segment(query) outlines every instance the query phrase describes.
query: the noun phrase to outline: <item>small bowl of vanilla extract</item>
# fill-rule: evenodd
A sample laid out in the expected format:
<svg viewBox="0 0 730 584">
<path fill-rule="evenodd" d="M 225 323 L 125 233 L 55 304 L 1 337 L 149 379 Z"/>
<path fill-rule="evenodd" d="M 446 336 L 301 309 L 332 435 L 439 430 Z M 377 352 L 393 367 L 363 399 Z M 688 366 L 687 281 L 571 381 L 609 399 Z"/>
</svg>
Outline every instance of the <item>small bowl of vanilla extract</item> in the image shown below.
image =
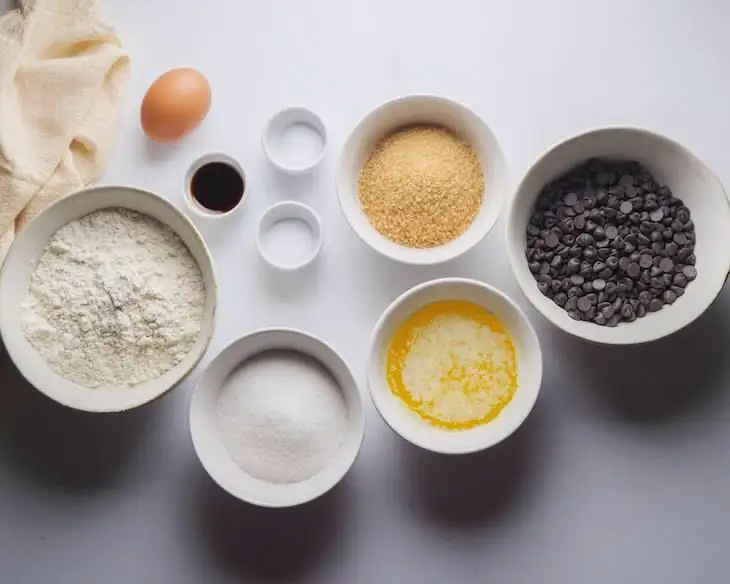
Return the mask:
<svg viewBox="0 0 730 584">
<path fill-rule="evenodd" d="M 223 153 L 210 153 L 202 156 L 195 160 L 186 173 L 184 187 L 184 197 L 190 209 L 198 215 L 206 217 L 224 217 L 232 214 L 240 208 L 247 194 L 247 183 L 245 174 L 239 162 L 232 157 Z"/>
</svg>

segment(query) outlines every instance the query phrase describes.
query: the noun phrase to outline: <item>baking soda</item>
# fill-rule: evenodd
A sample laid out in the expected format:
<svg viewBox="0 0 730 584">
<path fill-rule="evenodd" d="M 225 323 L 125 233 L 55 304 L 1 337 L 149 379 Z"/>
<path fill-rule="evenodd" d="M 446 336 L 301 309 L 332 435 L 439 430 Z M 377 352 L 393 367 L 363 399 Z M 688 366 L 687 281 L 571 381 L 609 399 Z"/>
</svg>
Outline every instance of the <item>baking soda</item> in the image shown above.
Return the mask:
<svg viewBox="0 0 730 584">
<path fill-rule="evenodd" d="M 267 254 L 278 265 L 291 268 L 303 264 L 311 255 L 316 242 L 311 229 L 307 223 L 300 219 L 291 218 L 277 221 L 270 227 L 262 238 L 261 242 Z"/>
<path fill-rule="evenodd" d="M 295 123 L 288 126 L 271 142 L 272 154 L 288 166 L 295 168 L 308 165 L 318 158 L 324 148 L 324 141 L 322 135 L 311 125 L 304 123 Z"/>
<path fill-rule="evenodd" d="M 243 470 L 252 476 L 271 483 L 296 483 L 308 479 L 322 471 L 334 458 L 345 438 L 348 414 L 341 388 L 328 370 L 312 358 L 293 351 L 269 351 L 248 359 L 235 369 L 225 381 L 216 405 L 217 422 L 223 442 L 234 462 Z"/>
</svg>

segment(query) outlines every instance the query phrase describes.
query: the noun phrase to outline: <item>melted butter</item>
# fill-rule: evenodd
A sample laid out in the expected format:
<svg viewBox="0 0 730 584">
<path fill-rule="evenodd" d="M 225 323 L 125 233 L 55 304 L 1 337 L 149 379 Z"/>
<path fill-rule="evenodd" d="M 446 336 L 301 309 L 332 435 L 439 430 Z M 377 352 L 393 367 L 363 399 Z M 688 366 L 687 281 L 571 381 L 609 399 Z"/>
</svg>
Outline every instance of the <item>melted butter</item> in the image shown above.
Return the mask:
<svg viewBox="0 0 730 584">
<path fill-rule="evenodd" d="M 516 352 L 508 331 L 495 315 L 473 303 L 461 300 L 446 300 L 426 305 L 407 318 L 393 336 L 387 355 L 386 374 L 391 391 L 410 409 L 432 425 L 451 430 L 462 430 L 485 424 L 494 419 L 511 400 L 516 392 L 518 381 Z"/>
</svg>

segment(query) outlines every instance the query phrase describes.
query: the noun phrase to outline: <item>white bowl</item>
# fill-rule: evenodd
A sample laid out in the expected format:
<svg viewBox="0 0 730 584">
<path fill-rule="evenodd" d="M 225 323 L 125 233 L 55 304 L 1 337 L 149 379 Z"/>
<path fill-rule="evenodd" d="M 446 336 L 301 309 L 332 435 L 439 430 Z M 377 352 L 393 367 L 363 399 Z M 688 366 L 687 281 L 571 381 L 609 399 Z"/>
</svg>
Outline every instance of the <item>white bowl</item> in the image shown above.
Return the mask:
<svg viewBox="0 0 730 584">
<path fill-rule="evenodd" d="M 323 160 L 327 147 L 327 132 L 324 123 L 316 113 L 304 107 L 288 107 L 276 113 L 266 124 L 262 136 L 262 146 L 265 154 L 271 163 L 280 170 L 288 174 L 295 175 L 303 174 L 312 170 Z M 310 152 L 308 156 L 295 163 L 288 160 L 285 152 L 303 148 L 298 138 L 287 134 L 297 125 L 306 127 L 313 137 L 318 137 L 320 142 L 319 150 Z"/>
<path fill-rule="evenodd" d="M 488 234 L 497 220 L 503 203 L 507 186 L 506 168 L 502 151 L 493 133 L 483 120 L 472 111 L 459 103 L 441 97 L 426 95 L 414 95 L 396 99 L 381 105 L 363 118 L 348 137 L 342 152 L 337 172 L 337 190 L 341 208 L 348 222 L 357 235 L 374 250 L 389 258 L 408 264 L 431 265 L 448 261 L 468 251 Z M 485 190 L 482 206 L 470 227 L 458 238 L 444 245 L 425 249 L 410 248 L 393 242 L 382 235 L 372 226 L 360 206 L 358 180 L 360 172 L 377 143 L 386 135 L 402 127 L 414 124 L 436 124 L 447 128 L 469 143 L 480 161 L 484 172 Z"/>
<path fill-rule="evenodd" d="M 722 185 L 712 171 L 686 148 L 668 138 L 642 129 L 610 127 L 590 131 L 565 140 L 552 147 L 535 162 L 526 174 L 509 204 L 506 233 L 508 255 L 511 267 L 522 291 L 535 308 L 554 324 L 572 335 L 597 343 L 611 345 L 625 345 L 649 342 L 669 335 L 688 325 L 703 313 L 720 293 L 730 272 L 730 246 L 722 244 L 730 230 L 730 205 Z M 537 284 L 529 270 L 525 256 L 526 227 L 536 199 L 544 185 L 588 158 L 635 160 L 646 166 L 660 184 L 668 186 L 676 197 L 681 198 L 689 209 L 696 228 L 697 239 L 695 249 L 698 277 L 686 287 L 686 293 L 673 304 L 637 320 L 613 328 L 572 320 L 565 311 L 539 292 Z"/>
<path fill-rule="evenodd" d="M 158 398 L 174 387 L 194 368 L 205 353 L 214 329 L 217 293 L 216 277 L 211 257 L 202 237 L 189 219 L 169 202 L 149 192 L 134 188 L 119 186 L 92 187 L 69 196 L 52 205 L 27 226 L 16 238 L 10 249 L 0 272 L 0 332 L 8 353 L 23 376 L 37 389 L 52 399 L 71 408 L 93 412 L 116 412 L 132 409 Z M 111 207 L 123 207 L 146 214 L 169 226 L 181 237 L 200 267 L 206 289 L 206 300 L 200 334 L 190 351 L 179 364 L 158 378 L 130 387 L 87 388 L 65 379 L 51 369 L 24 336 L 20 321 L 20 306 L 28 294 L 31 276 L 44 249 L 56 231 L 71 221 L 97 210 Z"/>
<path fill-rule="evenodd" d="M 227 154 L 220 152 L 213 152 L 202 155 L 195 159 L 186 172 L 183 179 L 183 198 L 186 203 L 189 210 L 196 216 L 207 219 L 218 219 L 231 216 L 240 210 L 248 196 L 248 183 L 246 175 L 242 166 L 238 160 Z M 191 184 L 194 176 L 202 167 L 211 163 L 222 163 L 227 165 L 237 171 L 242 180 L 243 186 L 243 191 L 240 199 L 236 205 L 231 209 L 224 212 L 220 212 L 208 209 L 196 201 L 191 192 Z"/>
<path fill-rule="evenodd" d="M 279 270 L 291 272 L 303 269 L 315 260 L 321 249 L 323 242 L 321 222 L 318 215 L 311 207 L 295 201 L 284 201 L 275 204 L 268 208 L 261 217 L 256 236 L 256 246 L 259 253 L 267 264 Z M 303 221 L 308 227 L 311 232 L 311 247 L 308 254 L 297 263 L 289 264 L 281 261 L 268 248 L 265 241 L 267 233 L 277 222 L 292 220 Z"/>
<path fill-rule="evenodd" d="M 190 406 L 190 430 L 194 448 L 201 463 L 213 480 L 222 488 L 240 500 L 264 507 L 290 507 L 313 500 L 333 488 L 351 468 L 359 452 L 364 437 L 365 419 L 362 395 L 350 370 L 343 358 L 330 346 L 319 338 L 294 329 L 273 328 L 255 331 L 240 338 L 229 345 L 203 371 L 196 385 Z M 331 464 L 313 477 L 299 483 L 273 484 L 253 477 L 238 466 L 230 456 L 224 445 L 216 423 L 216 404 L 225 380 L 246 359 L 266 351 L 283 349 L 295 351 L 311 356 L 329 370 L 342 390 L 348 412 L 348 428 L 345 440 Z"/>
<path fill-rule="evenodd" d="M 424 283 L 404 293 L 391 304 L 378 321 L 371 337 L 367 370 L 368 387 L 375 406 L 386 423 L 399 435 L 416 446 L 442 454 L 460 454 L 474 452 L 488 448 L 504 440 L 520 426 L 533 408 L 541 385 L 543 368 L 541 347 L 537 336 L 523 311 L 502 292 L 486 284 L 467 279 L 447 278 Z M 433 302 L 453 299 L 466 300 L 481 306 L 495 314 L 508 330 L 515 346 L 518 365 L 518 388 L 513 398 L 494 419 L 483 425 L 465 430 L 448 430 L 431 425 L 409 409 L 390 389 L 386 376 L 386 358 L 393 335 L 405 319 L 422 307 Z"/>
</svg>

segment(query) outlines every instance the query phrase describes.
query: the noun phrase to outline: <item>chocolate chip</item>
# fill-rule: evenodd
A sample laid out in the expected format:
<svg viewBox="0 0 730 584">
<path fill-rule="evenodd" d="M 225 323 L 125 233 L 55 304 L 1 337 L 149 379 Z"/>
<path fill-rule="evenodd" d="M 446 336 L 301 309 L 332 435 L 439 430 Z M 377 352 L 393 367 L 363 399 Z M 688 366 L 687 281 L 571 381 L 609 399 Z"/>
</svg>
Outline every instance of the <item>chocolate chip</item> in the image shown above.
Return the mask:
<svg viewBox="0 0 730 584">
<path fill-rule="evenodd" d="M 584 232 L 576 238 L 576 243 L 582 247 L 585 248 L 590 246 L 594 244 L 594 239 L 592 235 Z"/>
<path fill-rule="evenodd" d="M 689 222 L 690 218 L 690 210 L 686 206 L 682 206 L 678 208 L 676 214 L 676 218 L 683 223 Z"/>
<path fill-rule="evenodd" d="M 686 287 L 688 283 L 688 279 L 684 274 L 683 272 L 679 273 L 676 273 L 673 277 L 673 284 L 682 288 Z"/>
<path fill-rule="evenodd" d="M 624 187 L 633 186 L 634 184 L 634 180 L 635 180 L 633 176 L 629 174 L 625 174 L 620 177 L 620 178 L 618 182 L 619 185 Z"/>
<path fill-rule="evenodd" d="M 625 201 L 620 204 L 619 209 L 624 215 L 629 215 L 633 210 L 633 206 L 631 202 L 629 201 Z"/>
<path fill-rule="evenodd" d="M 584 313 L 589 311 L 592 306 L 592 304 L 589 299 L 585 296 L 579 299 L 577 305 L 579 311 L 584 312 Z"/>
<path fill-rule="evenodd" d="M 637 278 L 639 277 L 641 272 L 640 265 L 637 263 L 630 263 L 627 268 L 627 274 L 632 278 Z"/>
<path fill-rule="evenodd" d="M 695 227 L 688 208 L 666 186 L 658 185 L 648 170 L 637 162 L 605 161 L 595 159 L 578 166 L 545 186 L 538 196 L 526 229 L 525 260 L 541 292 L 567 311 L 573 318 L 606 326 L 616 326 L 619 321 L 630 322 L 675 301 L 697 275 L 695 251 Z M 579 298 L 584 310 L 578 307 Z"/>
<path fill-rule="evenodd" d="M 673 304 L 677 299 L 677 295 L 671 290 L 667 290 L 662 294 L 662 299 L 665 303 L 666 304 Z"/>
<path fill-rule="evenodd" d="M 641 268 L 648 268 L 652 265 L 653 261 L 653 259 L 651 255 L 646 253 L 641 255 L 639 260 L 639 264 Z"/>
<path fill-rule="evenodd" d="M 605 228 L 605 234 L 608 239 L 612 240 L 619 236 L 618 235 L 618 231 L 615 225 L 607 225 Z"/>
<path fill-rule="evenodd" d="M 552 249 L 553 248 L 557 247 L 560 242 L 558 235 L 553 232 L 548 235 L 545 239 L 545 243 L 547 247 Z"/>
<path fill-rule="evenodd" d="M 690 281 L 694 280 L 697 276 L 697 270 L 694 266 L 690 265 L 689 266 L 685 266 L 683 269 L 683 273 L 689 282 Z"/>
</svg>

